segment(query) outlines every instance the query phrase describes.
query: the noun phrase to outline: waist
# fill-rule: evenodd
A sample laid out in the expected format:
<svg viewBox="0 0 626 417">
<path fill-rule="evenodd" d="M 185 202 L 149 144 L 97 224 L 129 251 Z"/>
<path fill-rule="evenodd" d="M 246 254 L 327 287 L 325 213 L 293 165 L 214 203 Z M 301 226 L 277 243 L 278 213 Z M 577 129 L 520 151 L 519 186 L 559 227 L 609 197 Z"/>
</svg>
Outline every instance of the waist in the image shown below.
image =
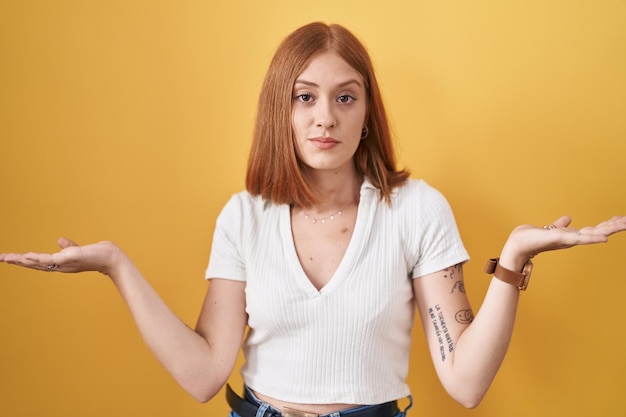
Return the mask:
<svg viewBox="0 0 626 417">
<path fill-rule="evenodd" d="M 359 407 L 361 404 L 345 404 L 341 403 L 331 404 L 304 404 L 288 402 L 276 399 L 257 392 L 246 386 L 245 388 L 245 398 L 250 401 L 259 404 L 263 402 L 270 404 L 274 409 L 281 410 L 286 408 L 288 409 L 303 410 L 320 415 L 324 415 L 343 410 Z"/>
<path fill-rule="evenodd" d="M 226 388 L 226 399 L 233 411 L 242 417 L 257 417 L 260 409 L 263 408 L 263 417 L 323 417 L 332 415 L 335 416 L 358 417 L 394 417 L 400 412 L 396 401 L 375 405 L 356 406 L 344 404 L 326 405 L 319 407 L 308 405 L 306 407 L 306 411 L 299 409 L 286 406 L 281 402 L 274 402 L 271 404 L 255 396 L 254 392 L 246 386 L 245 388 L 244 398 L 239 397 L 228 385 Z"/>
</svg>

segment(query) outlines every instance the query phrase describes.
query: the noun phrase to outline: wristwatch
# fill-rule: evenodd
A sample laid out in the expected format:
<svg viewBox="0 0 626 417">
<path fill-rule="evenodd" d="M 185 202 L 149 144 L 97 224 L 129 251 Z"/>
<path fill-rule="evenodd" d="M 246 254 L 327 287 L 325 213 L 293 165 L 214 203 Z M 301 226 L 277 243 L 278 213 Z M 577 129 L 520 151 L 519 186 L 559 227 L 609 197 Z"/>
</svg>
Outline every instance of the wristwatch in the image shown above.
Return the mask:
<svg viewBox="0 0 626 417">
<path fill-rule="evenodd" d="M 521 272 L 516 272 L 502 267 L 499 262 L 499 258 L 489 259 L 484 269 L 485 273 L 491 274 L 501 281 L 515 286 L 520 290 L 526 290 L 529 282 L 533 266 L 531 259 L 528 260 Z"/>
</svg>

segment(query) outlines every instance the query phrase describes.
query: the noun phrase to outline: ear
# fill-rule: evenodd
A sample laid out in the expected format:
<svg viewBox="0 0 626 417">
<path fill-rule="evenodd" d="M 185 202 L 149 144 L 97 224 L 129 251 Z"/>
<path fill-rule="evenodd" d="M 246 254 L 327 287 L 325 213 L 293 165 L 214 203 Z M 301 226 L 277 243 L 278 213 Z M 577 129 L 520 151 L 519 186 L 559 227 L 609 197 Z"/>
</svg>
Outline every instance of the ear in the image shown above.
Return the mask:
<svg viewBox="0 0 626 417">
<path fill-rule="evenodd" d="M 360 139 L 363 140 L 369 135 L 369 130 L 367 125 L 365 125 L 362 129 Z"/>
</svg>

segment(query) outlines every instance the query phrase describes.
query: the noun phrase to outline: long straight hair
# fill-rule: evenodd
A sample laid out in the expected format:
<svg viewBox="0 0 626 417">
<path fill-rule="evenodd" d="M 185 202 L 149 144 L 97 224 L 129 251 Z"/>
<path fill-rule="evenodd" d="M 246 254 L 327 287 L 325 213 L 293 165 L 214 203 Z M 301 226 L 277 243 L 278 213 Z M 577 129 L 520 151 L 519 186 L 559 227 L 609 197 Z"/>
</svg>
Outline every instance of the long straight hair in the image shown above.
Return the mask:
<svg viewBox="0 0 626 417">
<path fill-rule="evenodd" d="M 309 206 L 317 201 L 316 195 L 303 176 L 302 163 L 296 155 L 295 144 L 295 135 L 292 125 L 292 97 L 294 84 L 313 56 L 322 52 L 333 52 L 340 56 L 363 77 L 368 100 L 367 127 L 370 133 L 361 140 L 354 157 L 357 172 L 366 176 L 373 185 L 380 190 L 380 197 L 389 203 L 393 188 L 405 182 L 409 175 L 408 171 L 397 169 L 388 121 L 370 57 L 362 43 L 349 31 L 340 25 L 316 22 L 301 27 L 285 38 L 277 50 L 271 62 L 262 87 L 258 104 L 258 110 L 246 175 L 246 188 L 253 195 L 260 195 L 264 198 L 278 204 L 294 204 L 300 206 Z"/>
</svg>

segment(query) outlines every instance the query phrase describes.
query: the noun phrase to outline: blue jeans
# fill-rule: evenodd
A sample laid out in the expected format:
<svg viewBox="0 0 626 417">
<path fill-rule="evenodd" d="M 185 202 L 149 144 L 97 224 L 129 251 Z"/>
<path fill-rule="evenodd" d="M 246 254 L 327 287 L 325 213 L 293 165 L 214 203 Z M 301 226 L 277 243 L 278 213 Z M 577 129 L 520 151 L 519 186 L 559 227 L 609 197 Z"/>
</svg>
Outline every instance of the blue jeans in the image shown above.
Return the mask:
<svg viewBox="0 0 626 417">
<path fill-rule="evenodd" d="M 319 417 L 333 417 L 337 416 L 338 417 L 344 416 L 349 417 L 349 414 L 344 414 L 332 413 Z M 406 407 L 408 408 L 404 411 L 405 412 L 401 411 L 393 417 L 405 417 L 407 416 L 407 412 L 410 407 Z M 229 412 L 229 417 L 240 417 L 238 414 L 233 411 Z M 344 410 L 344 413 L 348 411 L 356 411 L 362 409 L 360 408 L 356 408 L 354 409 Z M 260 415 L 263 416 L 263 414 Z"/>
<path fill-rule="evenodd" d="M 254 396 L 254 395 L 246 386 L 246 397 L 252 402 L 259 406 L 258 412 L 256 417 L 263 417 L 267 410 L 277 412 L 280 410 L 277 410 L 267 403 L 263 402 Z M 342 410 L 341 412 L 335 412 L 321 416 L 319 417 L 349 417 L 351 413 L 374 407 L 373 404 L 369 406 L 360 406 L 352 408 Z M 404 411 L 399 411 L 394 417 L 406 417 L 408 411 L 412 406 L 412 397 L 408 396 L 410 403 Z M 231 410 L 229 417 L 240 417 L 238 414 Z"/>
</svg>

